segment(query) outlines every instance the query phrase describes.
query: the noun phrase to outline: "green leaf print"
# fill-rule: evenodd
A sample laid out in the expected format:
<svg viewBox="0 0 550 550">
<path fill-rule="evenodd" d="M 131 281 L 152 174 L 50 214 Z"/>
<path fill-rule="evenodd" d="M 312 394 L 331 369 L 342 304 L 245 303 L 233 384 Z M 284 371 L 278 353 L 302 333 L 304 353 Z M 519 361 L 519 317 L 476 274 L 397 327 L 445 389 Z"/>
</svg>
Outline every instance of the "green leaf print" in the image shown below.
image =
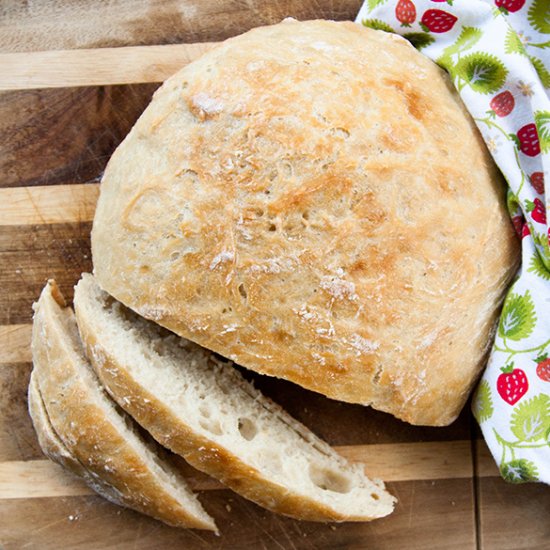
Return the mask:
<svg viewBox="0 0 550 550">
<path fill-rule="evenodd" d="M 508 71 L 500 60 L 493 55 L 485 53 L 480 52 L 470 54 L 459 61 L 456 67 L 457 76 L 462 79 L 475 91 L 484 94 L 492 93 L 501 88 L 505 81 Z"/>
<path fill-rule="evenodd" d="M 480 424 L 490 418 L 493 413 L 493 406 L 489 383 L 484 379 L 478 386 L 474 395 L 473 400 L 472 411 L 476 419 Z"/>
<path fill-rule="evenodd" d="M 455 74 L 455 67 L 453 62 L 450 56 L 443 54 L 443 55 L 436 59 L 436 63 L 441 67 L 448 71 L 454 78 Z"/>
<path fill-rule="evenodd" d="M 464 52 L 465 50 L 469 49 L 475 45 L 481 38 L 483 34 L 481 30 L 477 28 L 473 27 L 463 27 L 461 33 L 454 44 L 444 49 L 444 53 L 450 55 Z"/>
<path fill-rule="evenodd" d="M 505 53 L 509 54 L 514 53 L 526 55 L 526 51 L 524 46 L 516 32 L 512 29 L 508 29 L 505 39 Z"/>
<path fill-rule="evenodd" d="M 394 32 L 391 26 L 384 22 L 380 20 L 376 19 L 362 19 L 362 25 L 369 28 L 376 30 L 381 30 L 387 32 Z"/>
<path fill-rule="evenodd" d="M 550 425 L 550 396 L 541 394 L 523 402 L 514 408 L 511 419 L 511 432 L 521 441 L 528 442 L 543 439 Z"/>
<path fill-rule="evenodd" d="M 529 291 L 527 290 L 525 295 L 510 293 L 506 299 L 501 316 L 498 329 L 499 336 L 512 340 L 517 341 L 527 337 L 531 334 L 534 328 L 536 321 L 535 307 Z"/>
<path fill-rule="evenodd" d="M 546 268 L 539 255 L 535 252 L 532 256 L 527 271 L 536 275 L 546 280 L 550 281 L 550 271 Z"/>
<path fill-rule="evenodd" d="M 416 33 L 407 33 L 402 36 L 409 41 L 416 48 L 420 50 L 421 49 L 431 44 L 436 40 L 430 34 L 422 32 Z"/>
<path fill-rule="evenodd" d="M 500 469 L 500 473 L 505 480 L 512 483 L 520 483 L 533 481 L 537 481 L 538 477 L 538 472 L 535 464 L 531 461 L 524 459 L 520 459 L 518 460 L 514 460 L 501 464 Z"/>
<path fill-rule="evenodd" d="M 387 1 L 388 0 L 368 0 L 367 4 L 368 6 L 369 12 L 374 10 L 377 6 L 381 5 Z"/>
<path fill-rule="evenodd" d="M 528 12 L 528 21 L 532 27 L 541 33 L 546 34 L 550 34 L 550 11 L 548 8 L 548 0 L 534 0 Z"/>
<path fill-rule="evenodd" d="M 550 151 L 550 111 L 535 111 L 534 116 L 535 122 L 539 138 L 540 146 L 543 153 L 546 153 Z"/>
<path fill-rule="evenodd" d="M 550 246 L 548 237 L 546 233 L 536 233 L 531 226 L 531 234 L 535 243 L 537 247 L 537 251 L 540 257 L 540 261 L 545 265 L 548 270 L 550 270 Z"/>
<path fill-rule="evenodd" d="M 546 88 L 550 88 L 550 73 L 547 69 L 543 62 L 539 59 L 533 56 L 528 56 L 531 62 L 535 68 L 543 86 Z"/>
</svg>

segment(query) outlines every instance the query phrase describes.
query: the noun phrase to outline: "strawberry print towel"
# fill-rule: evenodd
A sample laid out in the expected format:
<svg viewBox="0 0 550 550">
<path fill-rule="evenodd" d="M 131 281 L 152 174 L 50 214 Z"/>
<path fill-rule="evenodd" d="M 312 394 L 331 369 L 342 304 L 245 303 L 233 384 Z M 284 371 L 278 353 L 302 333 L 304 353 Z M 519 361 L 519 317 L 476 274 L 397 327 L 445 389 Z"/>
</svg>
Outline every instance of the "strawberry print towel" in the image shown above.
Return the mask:
<svg viewBox="0 0 550 550">
<path fill-rule="evenodd" d="M 547 221 L 548 198 L 545 193 L 545 180 L 550 186 L 550 0 L 365 0 L 355 22 L 373 28 L 401 34 L 426 55 L 447 70 L 485 140 L 489 150 L 508 183 L 508 208 L 514 224 L 522 240 L 522 267 L 505 300 L 488 365 L 474 395 L 473 411 L 503 478 L 512 483 L 539 481 L 550 484 L 550 236 Z"/>
</svg>

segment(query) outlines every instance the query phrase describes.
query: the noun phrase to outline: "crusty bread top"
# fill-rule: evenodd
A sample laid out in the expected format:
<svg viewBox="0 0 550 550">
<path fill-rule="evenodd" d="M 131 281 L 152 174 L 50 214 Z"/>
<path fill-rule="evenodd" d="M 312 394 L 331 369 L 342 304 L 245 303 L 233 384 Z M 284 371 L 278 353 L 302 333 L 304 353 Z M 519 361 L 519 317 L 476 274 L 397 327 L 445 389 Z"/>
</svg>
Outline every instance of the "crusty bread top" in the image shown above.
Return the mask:
<svg viewBox="0 0 550 550">
<path fill-rule="evenodd" d="M 85 357 L 73 312 L 66 304 L 55 282 L 49 280 L 35 306 L 32 338 L 33 374 L 53 433 L 57 435 L 67 453 L 73 460 L 64 464 L 81 476 L 92 488 L 113 501 L 161 520 L 173 526 L 217 530 L 214 521 L 205 511 L 179 472 L 159 456 L 160 449 L 155 442 L 144 439 L 138 432 L 132 420 L 108 397 Z M 53 449 L 52 458 L 57 458 L 58 452 Z"/>
<path fill-rule="evenodd" d="M 369 404 L 415 424 L 444 425 L 455 419 L 484 361 L 503 294 L 518 264 L 518 246 L 504 205 L 504 185 L 474 125 L 444 72 L 400 37 L 347 23 L 286 21 L 278 25 L 256 29 L 224 43 L 168 80 L 113 156 L 104 175 L 92 233 L 94 271 L 103 288 L 142 315 L 252 370 L 288 379 L 339 400 Z"/>
</svg>

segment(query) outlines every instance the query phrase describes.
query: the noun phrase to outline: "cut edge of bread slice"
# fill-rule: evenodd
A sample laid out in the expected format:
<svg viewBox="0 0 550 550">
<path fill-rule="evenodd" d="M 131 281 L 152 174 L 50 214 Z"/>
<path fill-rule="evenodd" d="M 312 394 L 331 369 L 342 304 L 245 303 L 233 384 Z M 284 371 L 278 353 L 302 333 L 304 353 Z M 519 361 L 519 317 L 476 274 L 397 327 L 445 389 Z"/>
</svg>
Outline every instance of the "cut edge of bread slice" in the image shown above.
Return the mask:
<svg viewBox="0 0 550 550">
<path fill-rule="evenodd" d="M 33 373 L 29 392 L 32 396 L 29 402 L 42 447 L 51 458 L 84 478 L 91 488 L 112 501 L 160 520 L 172 526 L 212 530 L 217 531 L 214 521 L 206 512 L 179 472 L 156 452 L 160 447 L 153 441 L 148 441 L 138 433 L 133 421 L 109 398 L 86 358 L 79 336 L 73 311 L 66 304 L 55 282 L 51 279 L 44 288 L 38 301 L 34 306 L 35 311 L 32 336 Z"/>
<path fill-rule="evenodd" d="M 194 467 L 214 477 L 243 496 L 272 511 L 300 519 L 314 521 L 367 521 L 388 515 L 393 511 L 395 500 L 385 489 L 383 482 L 371 480 L 365 475 L 363 465 L 349 463 L 328 445 L 247 382 L 230 363 L 222 361 L 206 349 L 176 336 L 129 310 L 101 289 L 91 274 L 84 274 L 75 291 L 75 310 L 81 337 L 90 361 L 107 390 L 115 400 L 163 445 L 182 456 Z"/>
</svg>

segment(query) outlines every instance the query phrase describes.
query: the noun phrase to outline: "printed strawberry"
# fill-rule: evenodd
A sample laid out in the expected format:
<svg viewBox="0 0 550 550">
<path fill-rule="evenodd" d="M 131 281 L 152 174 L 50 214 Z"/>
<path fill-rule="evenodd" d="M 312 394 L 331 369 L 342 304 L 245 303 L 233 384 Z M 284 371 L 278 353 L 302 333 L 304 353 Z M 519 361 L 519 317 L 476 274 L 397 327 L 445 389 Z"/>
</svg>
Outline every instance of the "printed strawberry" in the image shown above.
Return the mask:
<svg viewBox="0 0 550 550">
<path fill-rule="evenodd" d="M 408 27 L 415 22 L 416 18 L 416 10 L 415 6 L 411 0 L 399 0 L 396 6 L 395 13 L 396 17 L 403 27 Z"/>
<path fill-rule="evenodd" d="M 527 223 L 524 223 L 522 229 L 521 237 L 522 239 L 530 235 L 530 230 Z"/>
<path fill-rule="evenodd" d="M 531 184 L 538 194 L 544 194 L 544 173 L 542 172 L 533 172 L 529 177 L 530 182 Z"/>
<path fill-rule="evenodd" d="M 524 371 L 514 367 L 513 363 L 509 365 L 501 368 L 502 374 L 500 374 L 497 380 L 497 390 L 502 399 L 512 406 L 521 399 L 528 389 L 528 381 Z"/>
<path fill-rule="evenodd" d="M 447 12 L 437 9 L 429 9 L 423 14 L 420 25 L 425 32 L 442 33 L 446 32 L 452 29 L 458 18 Z"/>
<path fill-rule="evenodd" d="M 453 0 L 431 0 L 432 2 L 441 3 L 445 2 L 449 4 L 449 5 L 453 5 Z"/>
<path fill-rule="evenodd" d="M 519 215 L 512 217 L 512 222 L 515 230 L 518 236 L 521 236 L 524 221 L 523 220 L 523 216 Z"/>
<path fill-rule="evenodd" d="M 487 112 L 493 119 L 495 115 L 501 117 L 508 116 L 513 110 L 515 105 L 515 101 L 513 96 L 510 91 L 506 90 L 506 91 L 500 93 L 493 98 L 490 103 L 491 110 Z"/>
<path fill-rule="evenodd" d="M 527 211 L 531 213 L 532 219 L 537 222 L 542 224 L 546 224 L 546 211 L 545 207 L 543 203 L 539 198 L 535 198 L 533 201 L 526 200 Z"/>
<path fill-rule="evenodd" d="M 525 0 L 496 0 L 495 3 L 496 7 L 505 14 L 512 13 L 519 11 L 525 4 Z"/>
<path fill-rule="evenodd" d="M 526 155 L 532 157 L 537 156 L 541 150 L 537 129 L 535 123 L 530 123 L 519 129 L 516 135 L 512 134 L 510 136 L 516 143 L 519 149 Z"/>
<path fill-rule="evenodd" d="M 535 359 L 536 364 L 537 362 L 536 372 L 538 377 L 542 380 L 546 382 L 550 382 L 550 360 L 547 355 L 543 355 Z"/>
</svg>

